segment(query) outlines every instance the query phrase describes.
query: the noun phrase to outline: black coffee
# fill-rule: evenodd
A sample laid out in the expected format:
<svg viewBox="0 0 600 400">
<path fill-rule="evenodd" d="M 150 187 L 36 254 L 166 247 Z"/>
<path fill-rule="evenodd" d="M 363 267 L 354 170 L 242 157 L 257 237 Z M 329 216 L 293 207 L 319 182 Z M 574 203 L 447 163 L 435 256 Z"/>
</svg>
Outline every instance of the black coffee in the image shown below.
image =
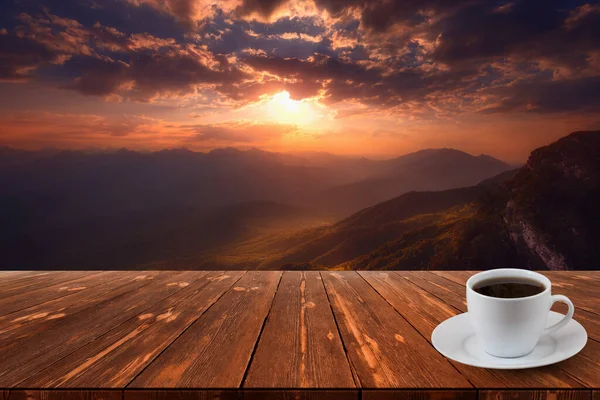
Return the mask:
<svg viewBox="0 0 600 400">
<path fill-rule="evenodd" d="M 542 284 L 534 280 L 522 278 L 490 278 L 492 279 L 483 280 L 473 287 L 473 290 L 480 294 L 491 297 L 502 298 L 519 298 L 532 296 L 543 292 L 545 288 Z"/>
</svg>

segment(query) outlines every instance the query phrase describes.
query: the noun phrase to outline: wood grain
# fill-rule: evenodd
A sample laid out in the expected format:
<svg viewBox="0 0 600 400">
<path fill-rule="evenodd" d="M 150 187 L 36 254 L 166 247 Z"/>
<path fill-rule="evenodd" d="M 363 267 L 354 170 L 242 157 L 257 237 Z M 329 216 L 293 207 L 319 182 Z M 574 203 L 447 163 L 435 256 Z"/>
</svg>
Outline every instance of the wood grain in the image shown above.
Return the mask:
<svg viewBox="0 0 600 400">
<path fill-rule="evenodd" d="M 540 271 L 540 273 L 544 274 L 552 281 L 558 281 L 570 284 L 566 286 L 573 286 L 583 290 L 593 292 L 596 297 L 600 296 L 597 292 L 597 283 L 600 279 L 600 271 L 584 271 L 586 272 L 568 271 L 567 273 L 556 271 Z"/>
<path fill-rule="evenodd" d="M 244 391 L 244 400 L 324 400 L 359 400 L 360 394 L 358 390 L 250 390 L 248 391 Z"/>
<path fill-rule="evenodd" d="M 8 282 L 28 276 L 32 276 L 38 274 L 47 273 L 47 271 L 17 271 L 15 270 L 11 271 L 5 270 L 7 271 L 1 271 L 0 269 L 0 280 L 4 282 Z"/>
<path fill-rule="evenodd" d="M 431 334 L 439 323 L 460 313 L 460 311 L 450 305 L 431 295 L 419 287 L 415 285 L 401 275 L 393 272 L 360 272 L 361 276 L 384 298 L 415 328 L 427 339 L 431 338 Z"/>
<path fill-rule="evenodd" d="M 0 280 L 0 299 L 4 298 L 28 291 L 34 290 L 60 283 L 66 283 L 79 278 L 99 273 L 99 271 L 55 271 L 51 272 L 46 272 L 36 273 L 15 279 Z"/>
<path fill-rule="evenodd" d="M 448 280 L 452 281 L 461 285 L 465 285 L 466 281 L 473 275 L 481 271 L 429 271 Z"/>
<path fill-rule="evenodd" d="M 123 388 L 161 352 L 195 321 L 228 289 L 245 273 L 241 271 L 232 272 L 195 272 L 197 280 L 186 286 L 181 290 L 119 326 L 101 337 L 89 343 L 81 348 L 17 385 L 19 387 L 68 387 Z"/>
<path fill-rule="evenodd" d="M 572 301 L 577 300 L 576 307 L 600 315 L 600 293 L 597 288 L 600 282 L 600 271 L 587 271 L 583 272 L 575 271 L 537 271 L 551 279 L 553 287 L 551 291 L 555 294 L 562 294 L 571 298 Z M 431 271 L 436 275 L 455 282 L 461 285 L 465 285 L 467 279 L 477 271 Z"/>
<path fill-rule="evenodd" d="M 600 343 L 593 340 L 588 340 L 587 344 L 580 353 L 573 357 L 557 364 L 561 369 L 568 372 L 572 376 L 576 378 L 590 388 L 600 388 Z"/>
<path fill-rule="evenodd" d="M 122 400 L 122 393 L 118 390 L 107 391 L 91 390 L 10 390 L 8 400 Z"/>
<path fill-rule="evenodd" d="M 175 272 L 163 274 L 146 285 L 144 291 L 134 291 L 98 304 L 87 312 L 80 312 L 57 319 L 49 320 L 47 328 L 42 321 L 39 325 L 41 328 L 32 332 L 27 331 L 20 337 L 13 340 L 0 342 L 0 352 L 2 356 L 2 369 L 0 373 L 0 387 L 12 387 L 88 343 L 169 296 L 182 289 L 177 283 L 193 278 L 195 272 Z"/>
<path fill-rule="evenodd" d="M 479 390 L 479 400 L 591 400 L 591 391 L 587 390 Z"/>
<path fill-rule="evenodd" d="M 498 400 L 600 400 L 600 294 L 600 272 L 543 272 L 553 281 L 553 292 L 569 296 L 576 305 L 575 317 L 587 330 L 590 340 L 579 354 L 554 366 L 518 371 L 485 370 L 447 361 L 434 350 L 428 341 L 436 324 L 466 309 L 464 283 L 472 271 L 362 272 L 255 272 L 191 271 L 56 272 L 0 271 L 0 288 L 10 289 L 10 295 L 0 298 L 0 389 L 0 399 L 90 399 L 94 398 L 207 399 L 271 398 L 276 399 L 364 399 L 473 400 L 474 387 L 481 389 L 481 396 Z M 563 313 L 566 308 L 558 303 L 553 309 Z M 105 392 L 103 388 L 125 389 Z"/>
<path fill-rule="evenodd" d="M 197 321 L 165 350 L 154 362 L 131 383 L 129 387 L 146 388 L 158 387 L 163 388 L 236 388 L 240 386 L 265 319 L 271 306 L 281 275 L 279 271 L 258 272 L 254 271 L 247 273 L 218 301 Z"/>
<path fill-rule="evenodd" d="M 162 272 L 157 271 L 147 272 L 127 271 L 129 272 L 119 272 L 120 276 L 117 280 L 107 282 L 73 294 L 50 301 L 7 315 L 0 317 L 0 342 L 10 340 L 32 334 L 38 331 L 49 329 L 53 321 L 57 325 L 60 319 L 80 312 L 102 302 L 142 288 L 149 283 Z"/>
<path fill-rule="evenodd" d="M 413 326 L 429 341 L 434 328 L 448 318 L 461 313 L 459 311 L 409 281 L 403 278 L 404 274 L 368 272 L 361 272 L 362 276 Z M 477 387 L 514 387 L 518 388 L 523 387 L 541 388 L 548 387 L 581 387 L 580 383 L 573 379 L 566 373 L 556 366 L 552 366 L 533 370 L 533 369 L 513 371 L 507 370 L 493 370 L 470 367 L 456 362 L 451 361 L 455 368 L 459 371 L 473 384 Z M 425 275 L 419 279 L 427 279 Z"/>
<path fill-rule="evenodd" d="M 237 390 L 181 390 L 125 390 L 124 393 L 123 400 L 240 400 L 244 397 L 241 392 Z"/>
<path fill-rule="evenodd" d="M 477 390 L 404 390 L 400 391 L 392 390 L 363 390 L 361 399 L 364 400 L 441 400 L 477 400 Z"/>
<path fill-rule="evenodd" d="M 600 340 L 600 300 L 597 287 L 600 285 L 600 273 L 597 271 L 591 271 L 581 272 L 576 275 L 571 271 L 553 272 L 555 271 L 540 271 L 540 273 L 546 275 L 551 279 L 553 287 L 553 293 L 565 295 L 571 299 L 575 305 L 576 309 L 575 317 L 584 327 L 590 337 L 596 340 Z M 459 271 L 430 271 L 434 274 L 448 279 L 453 278 L 453 282 L 459 283 L 463 287 L 468 277 L 475 273 L 472 271 L 467 274 L 460 274 Z M 583 281 L 587 284 L 592 286 L 596 285 L 596 290 L 591 295 L 589 290 L 580 291 L 579 281 Z M 567 312 L 567 306 L 561 303 L 555 303 L 551 310 L 564 314 Z M 450 285 L 449 287 L 457 294 L 464 292 L 463 288 Z M 446 299 L 452 301 L 456 298 L 450 294 Z M 424 272 L 426 279 L 430 279 L 429 272 Z M 590 275 L 598 280 L 589 280 Z M 577 280 L 573 280 L 571 276 L 578 276 Z M 595 295 L 597 300 L 590 301 Z M 444 296 L 438 290 L 437 295 Z M 581 278 L 586 276 L 586 280 Z"/>
<path fill-rule="evenodd" d="M 264 388 L 271 387 L 304 388 L 334 388 L 355 387 L 353 378 L 319 272 L 315 271 L 301 272 L 287 271 L 283 275 L 268 318 L 243 386 Z"/>
<path fill-rule="evenodd" d="M 545 273 L 552 282 L 552 293 L 565 295 L 571 299 L 577 309 L 600 315 L 600 292 L 598 289 L 598 281 L 593 282 L 585 280 L 575 279 L 566 274 L 559 275 L 550 273 Z"/>
<path fill-rule="evenodd" d="M 322 276 L 350 359 L 359 377 L 361 386 L 365 388 L 383 388 L 387 387 L 400 388 L 470 387 L 469 383 L 408 323 L 356 272 L 323 272 Z M 428 371 L 437 371 L 433 375 Z"/>
<path fill-rule="evenodd" d="M 0 316 L 8 314 L 59 298 L 74 294 L 76 292 L 81 292 L 98 285 L 110 283 L 123 275 L 118 272 L 112 271 L 108 272 L 91 273 L 80 278 L 72 280 L 68 282 L 61 282 L 54 285 L 16 294 L 11 296 L 0 299 Z"/>
<path fill-rule="evenodd" d="M 466 297 L 466 291 L 465 286 L 448 280 L 430 272 L 420 271 L 398 271 L 397 273 L 417 286 L 423 289 L 432 295 L 443 300 L 446 303 L 463 312 L 467 312 Z"/>
</svg>

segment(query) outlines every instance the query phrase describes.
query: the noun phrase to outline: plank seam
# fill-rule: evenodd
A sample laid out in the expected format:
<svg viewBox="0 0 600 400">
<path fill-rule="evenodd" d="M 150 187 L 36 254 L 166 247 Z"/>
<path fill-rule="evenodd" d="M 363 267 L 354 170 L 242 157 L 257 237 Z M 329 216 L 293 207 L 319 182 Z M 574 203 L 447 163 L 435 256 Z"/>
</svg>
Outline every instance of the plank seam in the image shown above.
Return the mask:
<svg viewBox="0 0 600 400">
<path fill-rule="evenodd" d="M 410 283 L 424 291 L 432 296 L 437 298 L 444 303 L 458 311 L 459 313 L 463 313 L 462 311 L 457 309 L 443 299 L 432 293 L 426 289 L 409 279 L 403 277 L 400 273 L 396 272 L 398 276 L 402 277 Z M 576 382 L 580 383 L 585 387 L 581 389 L 590 389 L 588 385 L 575 376 L 574 376 L 564 369 L 559 365 L 557 367 Z M 437 274 L 434 275 L 439 276 L 451 282 L 457 283 Z M 588 337 L 588 340 L 592 340 L 597 341 L 594 339 Z M 426 280 L 428 279 L 422 278 Z M 465 285 L 460 285 L 463 286 Z"/>
<path fill-rule="evenodd" d="M 423 271 L 432 273 L 441 278 L 445 280 L 464 287 L 466 286 L 466 283 L 462 283 L 454 281 L 450 279 L 445 276 L 438 274 L 439 271 Z M 600 316 L 600 312 L 597 311 L 586 307 L 585 308 L 580 306 L 579 308 L 584 311 L 593 314 L 597 316 Z M 533 272 L 538 272 L 542 274 L 542 276 L 544 271 L 535 271 Z M 425 279 L 427 278 L 422 278 Z"/>
<path fill-rule="evenodd" d="M 244 388 L 244 385 L 252 363 L 254 359 L 257 348 L 261 338 L 268 319 L 271 314 L 272 309 L 274 304 L 275 296 L 276 298 L 285 270 L 280 275 L 277 285 L 269 306 L 269 309 L 262 323 L 260 331 L 254 344 L 252 352 L 249 360 L 247 364 L 245 369 L 244 374 L 240 383 L 239 388 L 240 389 Z"/>
<path fill-rule="evenodd" d="M 150 305 L 142 310 L 137 314 L 117 325 L 113 326 L 108 330 L 97 337 L 87 342 L 76 348 L 72 351 L 57 359 L 53 362 L 47 366 L 36 372 L 30 375 L 13 385 L 13 388 L 20 390 L 20 388 L 16 388 L 15 386 L 24 381 L 29 379 L 34 376 L 50 368 L 55 364 L 60 361 L 82 348 L 96 340 L 104 336 L 120 326 L 136 318 L 140 314 L 149 309 L 153 307 L 157 304 L 165 300 L 183 290 L 185 288 L 181 288 L 167 296 Z M 131 291 L 93 305 L 85 309 L 86 310 L 89 308 L 94 307 L 105 302 L 125 295 L 131 292 Z M 134 290 L 138 290 L 154 282 L 150 281 L 147 285 L 144 285 Z M 73 315 L 78 314 L 85 310 L 81 310 Z M 194 281 L 195 282 L 201 278 L 199 278 Z"/>
<path fill-rule="evenodd" d="M 405 320 L 427 343 L 437 352 L 437 349 L 435 349 L 428 338 L 423 335 L 401 312 L 388 301 L 386 297 L 381 294 L 375 287 L 371 285 L 369 281 L 365 279 L 363 275 L 359 272 L 365 272 L 363 271 L 359 271 L 358 274 L 379 296 L 385 300 L 387 304 L 391 306 L 394 311 L 401 316 L 401 318 Z M 474 389 L 475 386 L 467 377 L 458 370 L 458 368 L 445 357 L 442 354 L 442 356 L 450 366 L 451 365 Z M 403 278 L 401 275 L 397 274 L 399 276 Z"/>
<path fill-rule="evenodd" d="M 56 300 L 63 299 L 66 297 L 78 294 L 79 292 L 65 292 L 65 294 L 49 300 L 41 302 L 42 303 L 33 304 L 23 308 L 15 310 L 5 314 L 0 314 L 0 317 L 7 317 L 12 314 L 28 310 L 30 308 L 41 306 L 48 303 L 52 302 Z M 114 281 L 120 279 L 120 275 L 116 275 L 116 277 L 107 281 L 94 285 L 88 286 L 91 288 L 97 287 L 105 283 L 109 283 Z M 27 293 L 29 292 L 23 292 L 16 295 L 0 299 L 0 303 L 12 297 Z M 88 278 L 86 277 L 82 278 L 78 278 L 71 282 L 71 283 L 77 280 Z M 111 271 L 99 271 L 102 272 L 113 272 Z M 97 275 L 95 274 L 91 274 L 90 276 Z M 54 286 L 53 284 L 48 287 Z M 58 284 L 64 284 L 63 282 Z"/>
<path fill-rule="evenodd" d="M 44 285 L 42 281 L 41 286 L 36 285 L 35 284 L 36 288 L 35 290 L 44 289 L 53 286 L 57 284 L 62 284 L 74 281 L 83 278 L 81 277 L 77 278 L 69 279 L 68 280 L 62 281 L 58 283 L 53 283 Z M 0 296 L 0 300 L 4 301 L 6 299 L 25 293 L 32 291 L 30 290 L 23 290 L 25 291 L 14 294 L 11 294 L 7 296 Z M 105 271 L 94 271 L 88 276 L 96 275 Z M 47 271 L 50 272 L 79 272 L 77 271 Z"/>
<path fill-rule="evenodd" d="M 456 281 L 454 281 L 450 279 L 443 275 L 436 273 L 436 271 L 428 271 L 426 272 L 430 272 L 443 279 L 454 284 L 459 284 L 457 285 L 465 286 L 465 284 L 464 283 L 460 283 Z"/>
<path fill-rule="evenodd" d="M 178 339 L 189 329 L 210 309 L 236 284 L 242 277 L 246 275 L 247 271 L 243 271 L 245 272 L 239 276 L 238 279 L 234 280 L 229 287 L 221 293 L 215 301 L 208 307 L 191 323 L 178 335 L 160 352 L 156 356 L 137 374 L 128 381 L 123 387 L 123 392 L 125 389 L 130 390 L 132 389 L 127 387 L 139 376 L 156 360 Z"/>
<path fill-rule="evenodd" d="M 397 271 L 396 270 L 396 274 L 407 281 L 408 282 L 413 285 L 424 291 L 452 308 L 458 312 L 456 313 L 463 313 L 463 311 L 457 308 L 440 297 L 419 285 L 419 284 L 407 278 L 402 275 Z"/>
<path fill-rule="evenodd" d="M 348 363 L 351 369 L 351 373 L 355 387 L 360 389 L 362 386 L 360 379 L 352 362 L 349 356 L 347 348 L 340 330 L 336 315 L 333 309 L 333 307 L 322 275 L 322 271 L 319 271 L 319 275 L 330 307 L 330 310 L 333 316 L 337 331 L 339 337 Z M 362 390 L 360 396 L 362 399 Z"/>
<path fill-rule="evenodd" d="M 457 282 L 453 281 L 449 279 L 444 276 L 438 274 L 433 271 L 426 271 L 432 273 L 441 278 L 453 283 L 457 283 Z M 588 340 L 591 340 L 595 342 L 600 343 L 600 337 L 599 339 L 591 337 L 590 338 L 588 334 Z M 405 279 L 429 293 L 431 293 L 417 284 L 405 278 Z M 583 309 L 581 310 L 591 313 L 595 315 L 600 315 L 587 309 Z M 442 299 L 434 295 L 434 296 L 438 298 L 448 305 L 454 308 L 454 307 L 446 302 Z M 466 286 L 463 284 L 458 283 L 458 284 L 462 286 Z M 398 272 L 396 271 L 397 274 L 401 276 Z M 457 310 L 461 313 L 463 311 Z M 425 279 L 427 278 L 422 278 Z"/>
</svg>

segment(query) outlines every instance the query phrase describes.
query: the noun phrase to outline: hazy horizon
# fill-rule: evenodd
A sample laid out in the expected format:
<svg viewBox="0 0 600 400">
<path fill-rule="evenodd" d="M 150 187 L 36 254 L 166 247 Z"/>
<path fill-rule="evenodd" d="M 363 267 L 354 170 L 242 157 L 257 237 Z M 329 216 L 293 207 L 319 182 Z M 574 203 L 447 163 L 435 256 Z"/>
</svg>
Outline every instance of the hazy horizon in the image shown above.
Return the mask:
<svg viewBox="0 0 600 400">
<path fill-rule="evenodd" d="M 187 151 L 200 154 L 207 154 L 215 151 L 231 149 L 243 152 L 252 151 L 256 151 L 293 156 L 316 156 L 320 155 L 333 156 L 342 158 L 355 159 L 363 158 L 374 161 L 384 161 L 391 160 L 423 151 L 454 150 L 474 156 L 489 156 L 512 165 L 516 166 L 524 164 L 527 160 L 528 156 L 521 160 L 507 160 L 496 157 L 491 154 L 481 153 L 474 153 L 457 148 L 443 147 L 434 148 L 436 147 L 421 148 L 408 152 L 400 154 L 342 154 L 324 150 L 299 150 L 277 151 L 256 147 L 228 146 L 197 150 L 187 147 L 169 147 L 154 149 L 142 149 L 123 147 L 74 147 L 70 148 L 66 147 L 18 147 L 5 145 L 0 141 L 0 149 L 4 148 L 18 151 L 37 152 L 60 152 L 65 151 L 89 153 L 90 154 L 110 154 L 122 151 L 131 151 L 146 154 L 156 153 L 164 151 Z"/>
</svg>

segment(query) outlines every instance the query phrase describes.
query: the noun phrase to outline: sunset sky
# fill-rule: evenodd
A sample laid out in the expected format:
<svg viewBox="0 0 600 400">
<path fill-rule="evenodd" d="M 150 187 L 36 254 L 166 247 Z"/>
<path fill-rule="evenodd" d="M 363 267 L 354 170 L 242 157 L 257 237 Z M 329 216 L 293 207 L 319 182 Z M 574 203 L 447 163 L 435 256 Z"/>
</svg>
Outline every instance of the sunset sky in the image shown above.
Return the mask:
<svg viewBox="0 0 600 400">
<path fill-rule="evenodd" d="M 538 0 L 516 1 L 462 0 L 222 0 L 5 0 L 0 3 L 0 144 L 18 148 L 126 148 L 144 150 L 184 147 L 199 151 L 228 146 L 279 151 L 326 151 L 331 153 L 389 157 L 424 148 L 452 147 L 476 154 L 486 153 L 510 162 L 524 161 L 531 150 L 576 130 L 600 129 L 600 5 L 596 2 Z"/>
</svg>

